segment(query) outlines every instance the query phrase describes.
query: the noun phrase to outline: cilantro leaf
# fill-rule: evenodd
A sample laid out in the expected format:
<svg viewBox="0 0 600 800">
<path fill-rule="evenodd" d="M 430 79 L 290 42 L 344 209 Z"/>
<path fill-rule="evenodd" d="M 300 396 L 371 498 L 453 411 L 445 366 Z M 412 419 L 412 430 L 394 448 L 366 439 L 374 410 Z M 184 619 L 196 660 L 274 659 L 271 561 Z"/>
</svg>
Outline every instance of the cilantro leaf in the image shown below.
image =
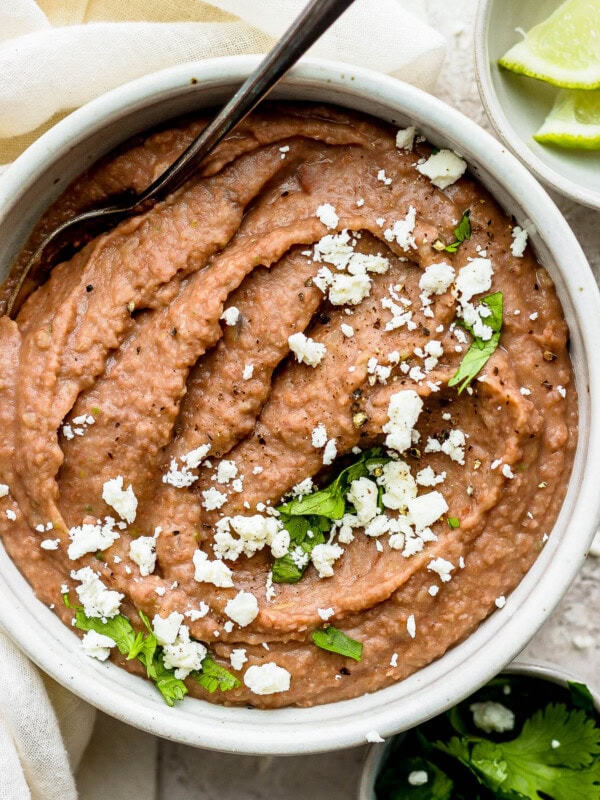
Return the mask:
<svg viewBox="0 0 600 800">
<path fill-rule="evenodd" d="M 581 710 L 568 711 L 564 704 L 548 704 L 543 710 L 538 711 L 524 723 L 521 733 L 516 740 L 502 744 L 502 748 L 506 756 L 519 759 L 525 758 L 550 765 L 568 767 L 574 769 L 590 766 L 594 762 L 594 757 L 600 755 L 600 728 Z M 559 746 L 554 748 L 550 746 L 553 740 L 559 742 Z"/>
<path fill-rule="evenodd" d="M 470 213 L 470 209 L 464 212 L 459 224 L 454 232 L 455 237 L 455 241 L 443 248 L 445 252 L 456 253 L 461 244 L 465 241 L 470 240 L 471 236 Z"/>
<path fill-rule="evenodd" d="M 383 448 L 372 448 L 361 453 L 358 459 L 340 472 L 336 478 L 327 486 L 300 499 L 296 499 L 277 507 L 281 522 L 290 535 L 290 553 L 273 561 L 273 583 L 296 583 L 301 579 L 310 561 L 310 555 L 315 546 L 325 542 L 325 535 L 330 531 L 332 521 L 341 520 L 344 514 L 354 510 L 345 498 L 353 481 L 369 475 L 379 466 L 391 461 L 391 457 L 383 456 Z M 309 530 L 313 535 L 309 536 Z"/>
<path fill-rule="evenodd" d="M 174 670 L 164 666 L 163 653 L 146 615 L 140 609 L 138 613 L 147 630 L 146 634 L 141 631 L 136 632 L 128 618 L 122 615 L 118 615 L 110 619 L 93 618 L 86 615 L 82 607 L 72 606 L 67 595 L 63 595 L 65 605 L 75 611 L 75 626 L 84 631 L 93 630 L 100 634 L 108 636 L 114 640 L 119 651 L 129 660 L 136 658 L 145 668 L 148 676 L 155 684 L 169 706 L 173 706 L 175 702 L 182 699 L 189 691 L 184 681 L 175 677 Z M 223 692 L 241 685 L 238 679 L 207 656 L 202 663 L 202 670 L 191 675 L 212 694 L 218 687 Z"/>
<path fill-rule="evenodd" d="M 376 795 L 383 800 L 449 800 L 452 796 L 453 782 L 442 770 L 426 759 L 419 757 L 405 758 L 398 764 L 391 765 L 379 775 L 376 785 Z M 416 772 L 425 772 L 427 776 L 427 783 L 414 785 L 409 782 L 409 775 Z"/>
<path fill-rule="evenodd" d="M 491 312 L 490 316 L 485 318 L 485 324 L 491 328 L 493 332 L 492 336 L 488 341 L 475 336 L 469 349 L 463 358 L 457 371 L 448 382 L 449 387 L 460 384 L 458 390 L 459 394 L 469 385 L 485 365 L 498 346 L 500 339 L 502 323 L 503 303 L 503 296 L 500 291 L 482 298 L 482 303 L 486 305 Z M 471 326 L 464 324 L 463 326 L 473 334 Z"/>
<path fill-rule="evenodd" d="M 384 464 L 393 459 L 382 455 L 382 448 L 373 448 L 362 453 L 356 461 L 341 471 L 337 477 L 327 486 L 304 497 L 279 506 L 277 510 L 282 514 L 290 516 L 297 516 L 316 515 L 325 517 L 331 520 L 340 520 L 347 511 L 346 495 L 353 481 L 370 474 L 370 470 L 379 464 Z"/>
<path fill-rule="evenodd" d="M 231 673 L 208 656 L 202 661 L 202 667 L 201 671 L 195 671 L 191 673 L 192 677 L 211 694 L 218 689 L 221 691 L 226 691 L 241 686 L 240 681 Z"/>
<path fill-rule="evenodd" d="M 273 583 L 296 583 L 301 579 L 310 561 L 310 555 L 315 546 L 325 542 L 324 532 L 328 532 L 330 528 L 330 522 L 326 517 L 316 516 L 307 516 L 289 517 L 282 515 L 280 519 L 290 534 L 290 552 L 274 561 L 272 571 Z M 296 548 L 300 549 L 300 554 L 291 555 Z"/>
<path fill-rule="evenodd" d="M 570 711 L 562 704 L 549 704 L 525 721 L 520 734 L 511 741 L 498 743 L 479 737 L 453 737 L 448 743 L 436 742 L 434 747 L 455 758 L 468 767 L 481 783 L 503 800 L 540 800 L 541 794 L 557 800 L 589 800 L 600 797 L 600 728 L 581 710 Z M 552 747 L 552 741 L 559 742 L 558 746 Z"/>
<path fill-rule="evenodd" d="M 569 681 L 568 686 L 572 704 L 577 708 L 582 709 L 589 714 L 593 715 L 595 711 L 594 699 L 589 689 L 585 684 L 577 682 Z"/>
<path fill-rule="evenodd" d="M 313 642 L 322 649 L 348 657 L 360 662 L 362 657 L 363 644 L 349 637 L 341 631 L 331 625 L 323 630 L 317 630 L 312 633 Z"/>
<path fill-rule="evenodd" d="M 176 678 L 174 674 L 174 670 L 165 668 L 162 655 L 155 651 L 151 662 L 144 655 L 140 659 L 146 668 L 148 677 L 152 679 L 168 705 L 172 707 L 176 701 L 182 700 L 189 691 L 183 680 Z"/>
</svg>

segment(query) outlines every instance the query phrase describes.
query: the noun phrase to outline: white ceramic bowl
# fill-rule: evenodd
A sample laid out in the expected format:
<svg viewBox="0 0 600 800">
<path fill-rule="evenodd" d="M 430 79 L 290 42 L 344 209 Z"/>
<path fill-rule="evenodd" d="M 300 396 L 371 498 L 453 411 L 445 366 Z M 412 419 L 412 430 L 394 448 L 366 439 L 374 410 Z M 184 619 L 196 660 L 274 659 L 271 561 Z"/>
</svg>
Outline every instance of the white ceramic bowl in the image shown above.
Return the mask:
<svg viewBox="0 0 600 800">
<path fill-rule="evenodd" d="M 588 264 L 570 228 L 544 190 L 506 149 L 478 126 L 437 99 L 399 81 L 368 71 L 331 62 L 307 61 L 293 70 L 276 91 L 275 97 L 332 102 L 370 113 L 401 126 L 414 122 L 435 145 L 457 149 L 467 157 L 471 168 L 510 214 L 535 231 L 530 241 L 555 281 L 571 331 L 573 359 L 580 399 L 581 436 L 567 495 L 552 536 L 537 561 L 501 611 L 496 612 L 467 639 L 436 662 L 395 686 L 351 700 L 307 709 L 256 710 L 222 707 L 188 698 L 170 710 L 151 684 L 109 663 L 102 664 L 81 654 L 78 638 L 35 598 L 29 586 L 0 547 L 0 624 L 45 672 L 86 700 L 111 715 L 153 733 L 194 745 L 231 752 L 285 754 L 325 751 L 363 743 L 367 730 L 376 729 L 384 736 L 411 727 L 461 700 L 502 668 L 521 650 L 548 616 L 579 570 L 600 516 L 597 476 L 600 472 L 600 364 L 592 357 L 600 337 L 600 298 Z M 77 174 L 123 140 L 170 117 L 225 101 L 258 62 L 255 56 L 226 58 L 179 66 L 139 80 L 106 94 L 69 116 L 32 145 L 9 170 L 0 183 L 0 263 L 4 271 L 23 244 L 34 223 Z"/>
<path fill-rule="evenodd" d="M 358 791 L 357 800 L 377 800 L 375 789 L 375 783 L 386 755 L 393 742 L 393 738 L 384 743 L 372 745 L 367 752 L 363 765 Z M 510 674 L 538 678 L 565 687 L 569 681 L 578 681 L 577 677 L 565 671 L 559 666 L 544 661 L 536 662 L 522 661 L 518 660 L 510 664 L 503 672 Z M 588 686 L 593 697 L 596 710 L 600 715 L 600 695 L 594 687 Z"/>
<path fill-rule="evenodd" d="M 512 73 L 499 67 L 498 60 L 508 49 L 523 38 L 516 28 L 527 30 L 546 19 L 564 0 L 479 0 L 475 25 L 474 40 L 476 74 L 480 95 L 490 121 L 498 134 L 510 149 L 547 185 L 561 194 L 590 207 L 600 209 L 600 150 L 592 151 L 574 150 L 540 144 L 532 138 L 552 107 L 558 89 L 544 82 Z"/>
</svg>

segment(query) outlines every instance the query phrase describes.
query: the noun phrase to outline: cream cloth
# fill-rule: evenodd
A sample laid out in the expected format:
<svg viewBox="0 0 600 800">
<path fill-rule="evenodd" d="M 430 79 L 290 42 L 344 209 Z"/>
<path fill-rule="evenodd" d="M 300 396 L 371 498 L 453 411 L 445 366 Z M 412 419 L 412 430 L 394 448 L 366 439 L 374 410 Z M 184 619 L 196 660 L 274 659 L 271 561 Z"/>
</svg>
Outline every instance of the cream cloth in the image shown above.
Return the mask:
<svg viewBox="0 0 600 800">
<path fill-rule="evenodd" d="M 174 64 L 210 57 L 266 51 L 300 11 L 307 0 L 38 0 L 0 0 L 0 166 L 12 162 L 26 147 L 66 113 L 117 85 Z M 102 715 L 39 672 L 0 630 L 0 800 L 87 800 L 156 798 L 156 739 Z M 421 0 L 358 0 L 311 51 L 311 55 L 345 61 L 383 71 L 431 91 L 445 57 L 446 40 L 427 24 Z"/>
<path fill-rule="evenodd" d="M 305 4 L 304 0 L 84 0 L 0 0 L 0 164 L 7 164 L 64 113 L 125 82 L 178 63 L 210 57 L 267 51 Z M 445 57 L 446 40 L 426 23 L 421 0 L 358 0 L 310 51 L 311 55 L 350 62 L 388 73 L 431 91 Z"/>
</svg>

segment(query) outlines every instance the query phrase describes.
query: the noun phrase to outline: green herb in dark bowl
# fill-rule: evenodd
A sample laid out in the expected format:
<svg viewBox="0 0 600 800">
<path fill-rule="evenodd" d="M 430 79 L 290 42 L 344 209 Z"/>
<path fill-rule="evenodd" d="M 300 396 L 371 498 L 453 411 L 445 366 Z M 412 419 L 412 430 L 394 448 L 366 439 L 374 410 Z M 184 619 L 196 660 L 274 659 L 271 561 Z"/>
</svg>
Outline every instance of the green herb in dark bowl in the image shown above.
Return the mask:
<svg viewBox="0 0 600 800">
<path fill-rule="evenodd" d="M 391 746 L 375 784 L 377 800 L 600 800 L 600 721 L 590 692 L 583 684 L 569 683 L 567 688 L 542 679 L 516 675 L 501 675 L 466 700 L 439 716 L 398 737 Z"/>
</svg>

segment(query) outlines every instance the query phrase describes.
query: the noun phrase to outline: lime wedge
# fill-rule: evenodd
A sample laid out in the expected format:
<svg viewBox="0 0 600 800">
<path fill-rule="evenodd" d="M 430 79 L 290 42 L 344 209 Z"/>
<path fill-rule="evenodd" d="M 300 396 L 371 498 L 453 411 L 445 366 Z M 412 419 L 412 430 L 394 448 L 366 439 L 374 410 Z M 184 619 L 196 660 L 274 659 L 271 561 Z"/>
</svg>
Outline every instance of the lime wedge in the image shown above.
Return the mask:
<svg viewBox="0 0 600 800">
<path fill-rule="evenodd" d="M 533 77 L 564 88 L 585 89 L 600 88 L 600 0 L 566 0 L 548 19 L 532 28 L 526 35 L 525 39 L 514 46 L 498 61 L 500 65 L 511 71 Z"/>
<path fill-rule="evenodd" d="M 593 91 L 579 90 L 561 90 L 558 94 L 553 107 L 539 130 L 534 136 L 537 141 L 543 143 L 552 143 L 563 147 L 583 149 L 600 149 L 600 90 Z"/>
</svg>

